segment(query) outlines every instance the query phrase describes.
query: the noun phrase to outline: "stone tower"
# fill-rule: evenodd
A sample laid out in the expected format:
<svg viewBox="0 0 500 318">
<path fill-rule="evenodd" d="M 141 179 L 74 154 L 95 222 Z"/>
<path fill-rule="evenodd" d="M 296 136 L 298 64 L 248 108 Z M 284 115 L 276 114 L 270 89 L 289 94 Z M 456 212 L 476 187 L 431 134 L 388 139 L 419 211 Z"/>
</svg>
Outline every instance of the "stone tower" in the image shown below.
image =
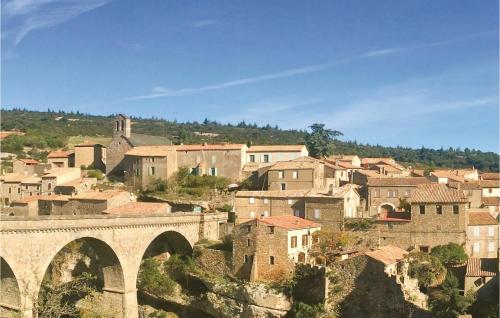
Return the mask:
<svg viewBox="0 0 500 318">
<path fill-rule="evenodd" d="M 121 136 L 130 137 L 131 133 L 131 121 L 129 117 L 125 115 L 121 114 L 118 114 L 115 118 L 114 128 L 113 133 L 113 137 L 123 135 Z"/>
</svg>

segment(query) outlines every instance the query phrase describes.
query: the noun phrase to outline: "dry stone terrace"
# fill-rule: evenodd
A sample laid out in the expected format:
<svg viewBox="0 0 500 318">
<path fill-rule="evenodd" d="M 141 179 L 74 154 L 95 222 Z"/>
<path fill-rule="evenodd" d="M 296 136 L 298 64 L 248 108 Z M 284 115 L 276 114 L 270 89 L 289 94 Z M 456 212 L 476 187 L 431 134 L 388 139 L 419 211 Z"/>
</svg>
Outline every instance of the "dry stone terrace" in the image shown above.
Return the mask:
<svg viewBox="0 0 500 318">
<path fill-rule="evenodd" d="M 202 238 L 219 239 L 219 225 L 227 220 L 227 213 L 186 213 L 182 212 L 159 216 L 127 216 L 105 215 L 26 217 L 16 217 L 2 218 L 0 224 L 0 239 L 2 243 L 0 253 L 2 263 L 0 303 L 1 309 L 21 312 L 23 317 L 33 317 L 33 296 L 38 295 L 43 277 L 52 261 L 59 251 L 74 240 L 83 240 L 92 246 L 100 260 L 104 278 L 104 286 L 103 290 L 106 300 L 111 302 L 115 308 L 120 308 L 123 317 L 134 318 L 138 316 L 136 285 L 137 276 L 142 258 L 145 252 L 152 243 L 165 245 L 171 253 L 190 253 L 193 245 Z"/>
</svg>

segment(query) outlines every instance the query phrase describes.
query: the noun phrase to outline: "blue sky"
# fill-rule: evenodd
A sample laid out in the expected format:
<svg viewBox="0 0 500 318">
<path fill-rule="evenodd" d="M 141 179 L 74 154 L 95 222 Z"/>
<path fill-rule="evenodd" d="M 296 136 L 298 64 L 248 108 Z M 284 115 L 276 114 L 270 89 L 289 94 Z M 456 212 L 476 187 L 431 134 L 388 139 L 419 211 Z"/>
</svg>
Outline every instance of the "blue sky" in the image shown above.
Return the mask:
<svg viewBox="0 0 500 318">
<path fill-rule="evenodd" d="M 316 121 L 345 133 L 344 139 L 386 145 L 473 148 L 498 152 L 499 137 L 498 86 L 498 2 L 494 0 L 472 1 L 441 0 L 385 1 L 243 1 L 25 0 L 2 1 L 2 106 L 44 110 L 48 108 L 83 111 L 95 114 L 124 113 L 146 117 L 154 116 L 183 121 L 202 121 L 205 117 L 222 122 L 246 121 L 302 129 Z"/>
</svg>

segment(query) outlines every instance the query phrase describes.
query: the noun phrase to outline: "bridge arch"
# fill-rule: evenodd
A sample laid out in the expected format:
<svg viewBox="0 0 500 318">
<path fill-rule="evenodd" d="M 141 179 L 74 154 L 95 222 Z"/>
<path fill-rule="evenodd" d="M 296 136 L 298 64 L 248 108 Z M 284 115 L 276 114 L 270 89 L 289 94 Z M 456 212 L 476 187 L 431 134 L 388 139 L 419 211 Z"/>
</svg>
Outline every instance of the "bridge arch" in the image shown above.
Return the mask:
<svg viewBox="0 0 500 318">
<path fill-rule="evenodd" d="M 142 258 L 157 256 L 165 253 L 172 254 L 191 255 L 193 248 L 191 244 L 187 238 L 182 234 L 176 231 L 168 230 L 156 236 L 148 245 L 143 253 Z"/>
<path fill-rule="evenodd" d="M 44 282 L 49 282 L 48 280 L 51 276 L 52 266 L 57 264 L 60 261 L 63 265 L 66 260 L 62 259 L 67 252 L 77 252 L 89 257 L 93 257 L 98 266 L 97 271 L 97 278 L 103 283 L 97 287 L 103 292 L 102 303 L 114 307 L 113 312 L 120 316 L 123 316 L 123 296 L 125 288 L 125 280 L 122 265 L 117 255 L 111 246 L 103 240 L 94 237 L 86 236 L 82 237 L 76 238 L 67 243 L 53 255 L 45 269 L 42 281 L 38 289 L 38 296 L 42 292 Z M 63 274 L 68 274 L 58 282 L 52 281 L 52 283 L 65 283 L 73 279 L 74 274 L 78 275 L 82 272 L 87 271 L 85 266 L 90 267 L 92 260 L 87 260 L 77 259 L 68 267 L 61 270 Z"/>
<path fill-rule="evenodd" d="M 0 316 L 7 316 L 9 312 L 16 313 L 22 310 L 21 305 L 21 297 L 19 284 L 17 279 L 12 269 L 5 259 L 0 256 Z"/>
</svg>

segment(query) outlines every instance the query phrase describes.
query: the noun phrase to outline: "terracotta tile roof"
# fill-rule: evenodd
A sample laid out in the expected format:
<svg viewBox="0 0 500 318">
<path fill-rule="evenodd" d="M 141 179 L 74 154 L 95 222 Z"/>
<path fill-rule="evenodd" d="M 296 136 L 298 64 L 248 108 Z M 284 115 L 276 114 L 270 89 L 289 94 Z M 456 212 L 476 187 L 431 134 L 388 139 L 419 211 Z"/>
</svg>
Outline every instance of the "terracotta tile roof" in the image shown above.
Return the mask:
<svg viewBox="0 0 500 318">
<path fill-rule="evenodd" d="M 241 150 L 247 147 L 246 146 L 245 144 L 192 144 L 190 145 L 180 145 L 177 151 L 215 151 L 219 150 L 223 151 L 232 150 Z"/>
<path fill-rule="evenodd" d="M 273 216 L 261 219 L 258 219 L 258 222 L 267 223 L 265 224 L 271 225 L 289 230 L 308 229 L 321 227 L 321 225 L 316 223 L 309 220 L 303 219 L 302 218 L 290 215 L 282 215 L 280 216 Z"/>
<path fill-rule="evenodd" d="M 49 178 L 56 177 L 71 173 L 76 173 L 76 171 L 80 172 L 82 170 L 79 168 L 54 168 L 50 170 L 49 170 L 43 174 L 42 178 L 46 178 L 47 177 Z"/>
<path fill-rule="evenodd" d="M 336 164 L 339 166 L 346 169 L 363 169 L 360 167 L 352 164 L 352 163 L 345 161 L 340 161 Z"/>
<path fill-rule="evenodd" d="M 452 181 L 448 183 L 449 186 L 456 189 L 469 190 L 476 190 L 481 189 L 480 183 L 476 181 L 466 182 L 460 182 Z"/>
<path fill-rule="evenodd" d="M 2 140 L 10 136 L 14 135 L 18 135 L 21 136 L 26 134 L 24 132 L 12 131 L 0 131 L 0 140 Z"/>
<path fill-rule="evenodd" d="M 497 276 L 498 272 L 498 258 L 469 258 L 467 262 L 466 276 L 471 277 L 493 277 Z"/>
<path fill-rule="evenodd" d="M 82 200 L 107 200 L 119 195 L 121 195 L 124 193 L 128 193 L 127 191 L 115 190 L 108 190 L 104 191 L 94 191 L 82 192 L 72 197 L 71 198 L 71 199 Z"/>
<path fill-rule="evenodd" d="M 434 171 L 430 172 L 430 175 L 433 176 L 440 178 L 447 178 L 451 180 L 461 182 L 465 182 L 465 179 L 461 176 L 454 174 L 450 171 L 444 170 L 436 170 L 438 171 Z"/>
<path fill-rule="evenodd" d="M 27 178 L 23 179 L 21 183 L 24 184 L 36 184 L 41 183 L 42 178 L 35 176 L 30 176 Z"/>
<path fill-rule="evenodd" d="M 169 212 L 170 205 L 166 203 L 160 203 L 138 202 L 129 202 L 125 204 L 120 206 L 107 209 L 103 211 L 104 214 L 127 215 L 134 215 L 155 214 L 164 214 Z"/>
<path fill-rule="evenodd" d="M 404 169 L 394 166 L 395 165 L 383 164 L 376 164 L 375 166 L 379 168 L 383 168 L 385 171 L 394 172 L 400 172 Z"/>
<path fill-rule="evenodd" d="M 358 170 L 355 172 L 363 175 L 367 177 L 383 178 L 387 178 L 387 176 L 381 174 L 374 170 L 368 170 L 360 169 L 362 170 Z"/>
<path fill-rule="evenodd" d="M 57 187 L 76 187 L 82 184 L 86 184 L 84 183 L 91 184 L 96 184 L 97 182 L 97 178 L 91 178 L 83 177 L 85 178 L 80 178 L 73 180 L 57 185 Z"/>
<path fill-rule="evenodd" d="M 133 156 L 156 157 L 164 157 L 168 155 L 173 153 L 179 146 L 173 145 L 161 145 L 159 146 L 141 146 L 135 147 L 132 149 L 126 152 L 125 155 Z"/>
<path fill-rule="evenodd" d="M 16 204 L 28 204 L 35 201 L 39 201 L 38 200 L 40 196 L 28 196 L 30 197 L 26 197 L 16 200 L 15 200 L 11 203 Z"/>
<path fill-rule="evenodd" d="M 304 160 L 302 161 L 279 161 L 277 162 L 269 168 L 270 171 L 277 170 L 288 170 L 295 169 L 299 170 L 304 169 L 314 169 L 317 167 L 319 167 L 319 163 L 311 161 Z"/>
<path fill-rule="evenodd" d="M 468 213 L 469 219 L 468 225 L 498 225 L 498 221 L 488 212 L 470 212 Z"/>
<path fill-rule="evenodd" d="M 39 163 L 40 162 L 34 159 L 26 158 L 24 159 L 17 159 L 20 161 L 28 165 L 35 165 Z"/>
<path fill-rule="evenodd" d="M 0 176 L 0 180 L 3 180 L 4 182 L 13 183 L 19 183 L 23 181 L 25 179 L 30 177 L 30 175 L 18 173 L 7 173 L 7 174 Z"/>
<path fill-rule="evenodd" d="M 425 170 L 423 169 L 413 169 L 411 172 L 415 175 L 417 176 L 424 177 L 425 175 Z"/>
<path fill-rule="evenodd" d="M 500 206 L 500 198 L 498 197 L 483 197 L 482 200 L 483 204 L 487 206 Z"/>
<path fill-rule="evenodd" d="M 261 152 L 300 152 L 305 149 L 305 145 L 254 145 L 250 147 L 249 147 L 247 151 L 247 153 Z"/>
<path fill-rule="evenodd" d="M 482 188 L 500 188 L 500 180 L 481 180 L 479 183 Z"/>
<path fill-rule="evenodd" d="M 73 154 L 75 152 L 70 151 L 56 150 L 58 151 L 53 151 L 48 154 L 47 158 L 67 158 Z"/>
<path fill-rule="evenodd" d="M 398 247 L 390 245 L 380 247 L 380 248 L 374 251 L 366 252 L 366 255 L 370 257 L 387 265 L 395 264 L 404 259 L 408 252 Z"/>
<path fill-rule="evenodd" d="M 463 203 L 468 201 L 463 191 L 450 188 L 443 184 L 439 184 L 433 183 L 431 184 L 421 184 L 417 185 L 416 189 L 411 196 L 411 202 L 414 203 Z"/>
<path fill-rule="evenodd" d="M 155 136 L 140 134 L 132 133 L 131 132 L 130 137 L 122 137 L 128 140 L 132 146 L 136 147 L 137 146 L 159 145 L 171 145 L 172 143 L 170 139 L 166 137 L 160 136 Z"/>
<path fill-rule="evenodd" d="M 492 172 L 490 173 L 483 173 L 480 175 L 483 180 L 499 180 L 500 178 L 500 173 Z"/>
<path fill-rule="evenodd" d="M 376 187 L 385 186 L 416 186 L 420 184 L 428 184 L 431 182 L 427 178 L 423 177 L 394 177 L 396 178 L 388 177 L 381 177 L 383 178 L 378 177 L 374 178 L 375 177 L 369 177 L 367 182 L 368 186 Z"/>
<path fill-rule="evenodd" d="M 38 196 L 38 200 L 47 201 L 69 201 L 70 196 L 64 195 L 40 195 L 42 196 Z"/>
</svg>

